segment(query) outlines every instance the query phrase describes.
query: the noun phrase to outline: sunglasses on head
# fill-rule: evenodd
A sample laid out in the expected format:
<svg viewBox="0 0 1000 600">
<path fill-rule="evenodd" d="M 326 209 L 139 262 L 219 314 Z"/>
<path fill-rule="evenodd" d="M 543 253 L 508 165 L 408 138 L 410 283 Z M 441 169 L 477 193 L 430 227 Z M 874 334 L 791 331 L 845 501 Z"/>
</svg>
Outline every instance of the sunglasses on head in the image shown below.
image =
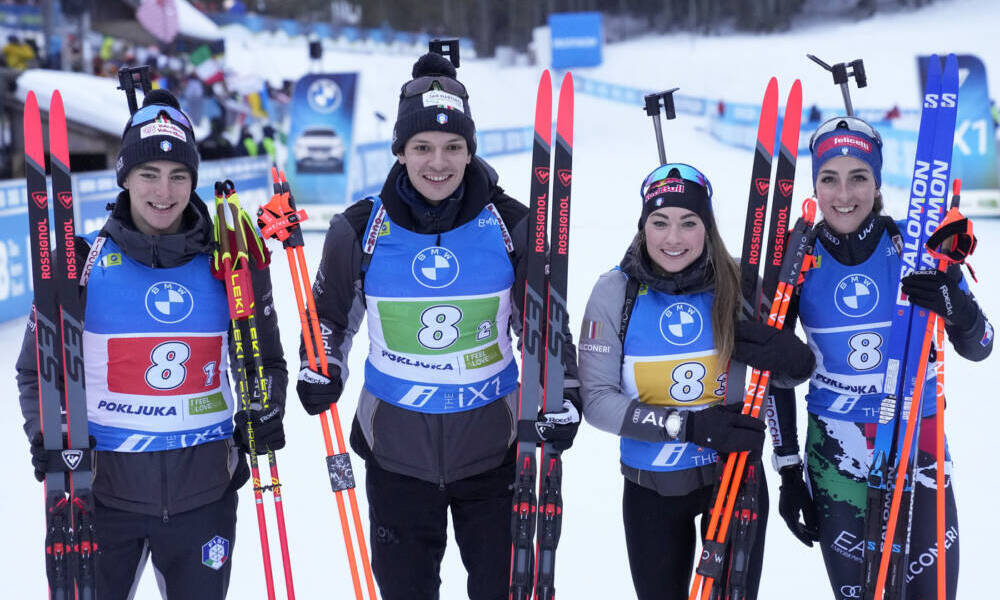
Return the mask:
<svg viewBox="0 0 1000 600">
<path fill-rule="evenodd" d="M 694 167 L 683 163 L 671 163 L 662 165 L 649 174 L 643 183 L 640 192 L 644 202 L 648 191 L 659 183 L 671 178 L 679 178 L 699 185 L 705 189 L 705 190 L 710 201 L 712 197 L 712 187 L 708 179 L 704 174 Z"/>
<path fill-rule="evenodd" d="M 130 126 L 132 126 L 154 121 L 160 117 L 161 113 L 165 113 L 168 119 L 177 123 L 189 129 L 193 129 L 191 123 L 187 116 L 181 111 L 170 106 L 157 104 L 152 104 L 143 107 L 136 111 L 132 116 L 130 122 Z"/>
<path fill-rule="evenodd" d="M 880 149 L 882 146 L 882 140 L 880 135 L 877 130 L 868 123 L 860 118 L 848 116 L 844 116 L 831 119 L 820 125 L 810 138 L 809 146 L 811 153 L 814 149 L 816 140 L 824 134 L 839 130 L 857 132 L 875 140 Z"/>
<path fill-rule="evenodd" d="M 401 96 L 405 98 L 416 96 L 435 89 L 441 90 L 458 96 L 467 100 L 468 96 L 467 90 L 463 84 L 452 78 L 441 75 L 430 75 L 417 78 L 407 82 L 402 87 Z"/>
</svg>

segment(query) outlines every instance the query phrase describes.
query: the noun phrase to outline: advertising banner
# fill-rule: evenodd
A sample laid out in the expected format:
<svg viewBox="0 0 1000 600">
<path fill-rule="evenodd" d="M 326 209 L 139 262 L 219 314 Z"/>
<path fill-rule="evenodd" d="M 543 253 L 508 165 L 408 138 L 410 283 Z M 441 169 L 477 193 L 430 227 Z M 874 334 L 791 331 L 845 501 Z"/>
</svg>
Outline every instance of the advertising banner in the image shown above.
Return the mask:
<svg viewBox="0 0 1000 600">
<path fill-rule="evenodd" d="M 291 108 L 291 121 L 288 139 L 288 157 L 285 170 L 292 192 L 300 204 L 343 204 L 347 201 L 348 161 L 352 149 L 354 108 L 358 77 L 356 73 L 339 73 L 335 74 L 312 74 L 302 77 L 295 85 Z"/>
<path fill-rule="evenodd" d="M 991 114 L 986 72 L 983 62 L 974 55 L 958 55 L 960 84 L 954 146 L 952 178 L 962 179 L 963 205 L 966 200 L 980 202 L 990 198 L 988 204 L 978 208 L 998 208 L 998 178 L 995 125 Z M 920 81 L 924 81 L 928 56 L 919 56 L 918 61 Z M 985 195 L 975 192 L 986 191 Z"/>
<path fill-rule="evenodd" d="M 567 69 L 577 67 L 599 66 L 602 62 L 603 32 L 602 15 L 597 12 L 580 12 L 578 13 L 551 13 L 548 20 L 551 38 L 551 66 L 555 69 Z"/>
</svg>

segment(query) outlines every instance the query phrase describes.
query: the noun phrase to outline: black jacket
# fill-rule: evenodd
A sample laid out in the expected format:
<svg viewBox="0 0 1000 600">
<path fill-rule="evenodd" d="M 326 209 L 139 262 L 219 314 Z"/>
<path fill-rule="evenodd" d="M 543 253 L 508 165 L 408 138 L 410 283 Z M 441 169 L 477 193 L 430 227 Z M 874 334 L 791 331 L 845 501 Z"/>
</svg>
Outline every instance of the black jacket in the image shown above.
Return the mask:
<svg viewBox="0 0 1000 600">
<path fill-rule="evenodd" d="M 442 415 L 418 413 L 381 401 L 363 388 L 351 436 L 353 449 L 366 460 L 375 460 L 381 468 L 441 485 L 484 472 L 513 459 L 518 394 L 516 390 L 503 399 L 473 410 Z M 394 164 L 379 195 L 393 224 L 424 235 L 449 231 L 477 217 L 487 204 L 493 203 L 513 238 L 515 281 L 512 292 L 512 330 L 520 335 L 527 249 L 527 208 L 504 193 L 496 183 L 496 175 L 486 163 L 475 158 L 466 169 L 462 184 L 453 197 L 432 208 L 421 200 L 409 183 L 403 165 Z M 347 358 L 366 309 L 361 272 L 364 231 L 374 202 L 366 198 L 332 218 L 314 285 L 318 315 L 328 356 L 331 378 L 347 379 Z M 571 343 L 566 351 L 566 397 L 578 401 L 575 348 Z"/>
<path fill-rule="evenodd" d="M 103 505 L 123 510 L 168 518 L 172 514 L 184 512 L 217 500 L 228 490 L 239 488 L 250 475 L 246 462 L 230 439 L 174 450 L 139 453 L 95 451 L 93 492 Z M 127 191 L 121 193 L 102 232 L 115 242 L 128 257 L 150 267 L 165 268 L 183 265 L 197 255 L 211 253 L 213 249 L 211 220 L 204 202 L 194 192 L 183 216 L 181 232 L 172 235 L 152 236 L 138 232 L 130 217 L 130 199 Z M 272 294 L 269 270 L 251 267 L 254 291 L 258 309 L 257 324 L 262 357 L 273 403 L 284 406 L 287 372 L 279 337 L 277 318 L 272 306 Z M 35 342 L 33 323 L 30 318 L 16 367 L 21 409 L 25 420 L 24 429 L 29 439 L 40 430 Z M 90 251 L 89 244 L 83 238 L 76 238 L 78 268 L 82 269 Z M 86 289 L 80 287 L 82 300 L 86 302 Z"/>
</svg>

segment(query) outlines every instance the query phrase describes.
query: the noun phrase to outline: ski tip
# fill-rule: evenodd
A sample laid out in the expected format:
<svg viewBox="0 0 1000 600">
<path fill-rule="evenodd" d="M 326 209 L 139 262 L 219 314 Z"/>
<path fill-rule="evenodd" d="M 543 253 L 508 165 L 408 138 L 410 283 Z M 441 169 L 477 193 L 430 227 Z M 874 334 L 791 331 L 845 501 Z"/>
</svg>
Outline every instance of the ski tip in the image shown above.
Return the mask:
<svg viewBox="0 0 1000 600">
<path fill-rule="evenodd" d="M 36 96 L 33 91 L 29 91 L 25 100 L 23 120 L 24 141 L 26 157 L 33 163 L 33 168 L 40 169 L 43 174 L 45 165 L 40 114 Z"/>
<path fill-rule="evenodd" d="M 49 106 L 49 136 L 50 152 L 53 158 L 59 162 L 64 170 L 68 171 L 69 167 L 68 142 L 64 105 L 59 90 L 55 90 L 52 94 Z"/>
<path fill-rule="evenodd" d="M 536 139 L 540 138 L 544 143 L 546 147 L 550 147 L 551 143 L 552 129 L 552 95 L 551 76 L 549 70 L 545 69 L 542 73 L 539 83 L 537 92 L 534 127 Z"/>
<path fill-rule="evenodd" d="M 560 89 L 557 118 L 557 138 L 567 145 L 571 149 L 573 145 L 573 124 L 574 102 L 574 92 L 573 81 L 571 73 L 567 72 L 564 77 Z"/>
</svg>

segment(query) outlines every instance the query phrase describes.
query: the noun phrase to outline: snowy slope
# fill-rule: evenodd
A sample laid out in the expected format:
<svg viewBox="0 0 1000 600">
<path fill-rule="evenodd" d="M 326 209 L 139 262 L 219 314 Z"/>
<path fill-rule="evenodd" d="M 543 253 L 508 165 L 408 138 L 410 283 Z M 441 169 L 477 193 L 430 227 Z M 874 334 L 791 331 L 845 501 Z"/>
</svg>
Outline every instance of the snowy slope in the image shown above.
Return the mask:
<svg viewBox="0 0 1000 600">
<path fill-rule="evenodd" d="M 915 54 L 926 50 L 975 52 L 988 62 L 994 82 L 1000 77 L 995 28 L 1000 8 L 987 0 L 940 2 L 921 12 L 772 36 L 707 37 L 682 35 L 643 39 L 606 48 L 606 65 L 587 74 L 640 87 L 681 87 L 685 93 L 759 102 L 767 76 L 777 74 L 784 94 L 795 77 L 803 78 L 806 103 L 837 104 L 840 94 L 804 55 L 809 50 L 831 61 L 865 57 L 871 84 L 855 96 L 858 106 L 916 105 Z M 636 228 L 639 182 L 657 162 L 651 128 L 641 109 L 578 96 L 569 308 L 575 331 L 594 280 L 619 259 Z M 560 598 L 633 598 L 621 525 L 621 477 L 618 471 L 617 439 L 585 424 L 565 461 L 565 519 L 556 575 Z M 967 363 L 950 354 L 947 366 L 948 422 L 962 532 L 961 597 L 972 597 L 981 590 L 994 589 L 991 559 L 1000 530 L 993 516 L 997 487 L 989 480 L 994 471 L 986 443 L 997 436 L 981 409 L 992 406 L 987 374 L 1000 364 L 994 357 L 981 364 Z M 319 424 L 299 410 L 291 388 L 286 422 L 290 445 L 280 453 L 285 506 L 299 598 L 352 597 L 335 506 L 326 478 Z M 12 405 L 0 435 L 0 448 L 9 459 L 6 491 L 0 495 L 0 513 L 7 517 L 5 528 L 14 541 L 0 547 L 0 563 L 10 597 L 42 598 L 45 587 L 41 545 L 42 533 L 41 488 L 32 478 L 19 415 Z M 696 164 L 711 177 L 723 235 L 731 249 L 738 249 L 751 161 L 751 154 L 719 144 L 704 133 L 699 120 L 682 117 L 665 125 L 669 159 Z M 539 68 L 500 68 L 492 61 L 469 60 L 460 68 L 461 79 L 469 86 L 473 111 L 481 128 L 529 124 Z M 768 471 L 772 502 L 761 598 L 831 598 L 818 549 L 807 550 L 788 533 L 776 512 L 777 492 L 774 474 Z M 328 54 L 325 68 L 362 72 L 358 121 L 359 140 L 384 139 L 390 134 L 386 125 L 380 133 L 372 113 L 377 110 L 392 119 L 399 88 L 416 57 Z M 305 47 L 240 37 L 237 28 L 224 28 L 232 66 L 273 78 L 294 77 L 307 71 Z M 243 489 L 231 592 L 233 598 L 264 598 L 252 495 Z M 975 265 L 982 283 L 972 285 L 987 314 L 1000 319 L 1000 264 L 991 259 L 1000 236 L 1000 220 L 975 223 L 981 242 Z M 279 249 L 272 269 L 285 349 L 297 349 L 298 322 L 285 259 Z M 495 160 L 502 184 L 515 198 L 528 198 L 528 154 Z M 0 348 L 9 378 L 3 389 L 13 406 L 17 398 L 12 369 L 24 326 L 22 320 L 0 325 Z M 442 599 L 464 598 L 465 573 L 452 543 L 442 569 Z M 347 424 L 358 394 L 366 331 L 362 327 L 350 363 L 353 374 L 339 406 Z M 323 235 L 308 234 L 306 244 L 311 273 L 315 273 Z M 810 192 L 807 160 L 800 167 L 796 199 Z M 137 598 L 157 598 L 155 582 L 146 574 Z M 363 464 L 354 459 L 359 482 L 363 482 Z M 281 589 L 278 556 L 274 551 L 275 573 Z M 936 47 L 924 48 L 933 30 Z"/>
</svg>

